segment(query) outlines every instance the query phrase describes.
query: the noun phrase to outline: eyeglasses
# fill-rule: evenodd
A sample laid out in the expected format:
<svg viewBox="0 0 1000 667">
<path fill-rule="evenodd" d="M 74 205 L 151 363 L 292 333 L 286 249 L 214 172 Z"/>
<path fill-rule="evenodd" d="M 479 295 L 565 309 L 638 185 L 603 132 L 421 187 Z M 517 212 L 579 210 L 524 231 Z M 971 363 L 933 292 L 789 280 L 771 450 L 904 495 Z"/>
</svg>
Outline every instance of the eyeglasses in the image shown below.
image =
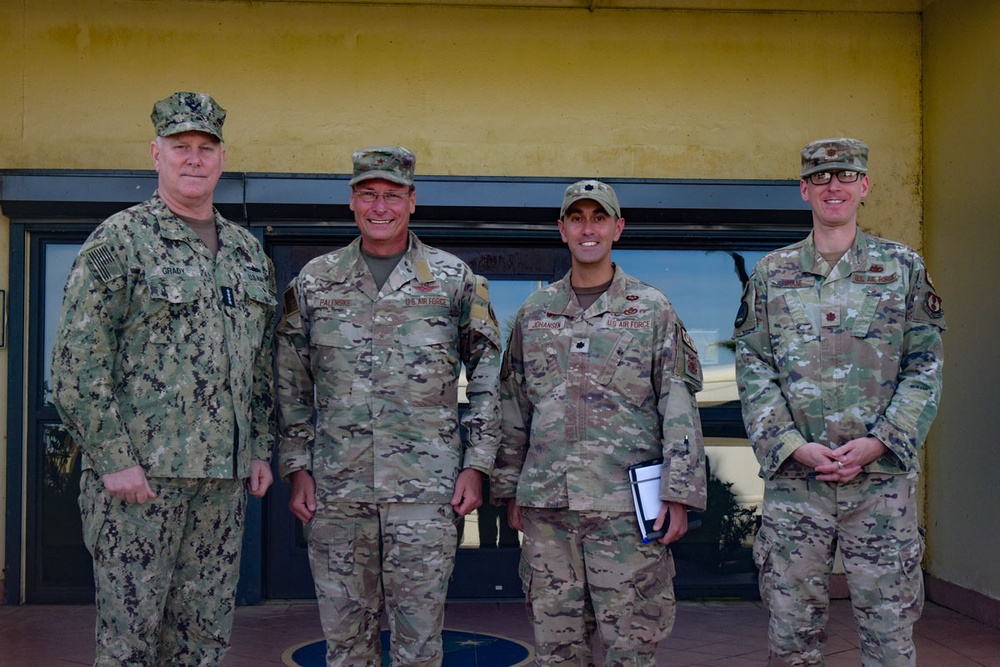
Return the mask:
<svg viewBox="0 0 1000 667">
<path fill-rule="evenodd" d="M 354 195 L 361 201 L 368 204 L 374 203 L 381 197 L 384 203 L 388 206 L 398 206 L 405 202 L 409 197 L 409 193 L 403 192 L 391 191 L 383 193 L 379 193 L 371 190 L 363 190 L 359 191 L 355 191 Z"/>
<path fill-rule="evenodd" d="M 806 178 L 814 185 L 825 185 L 830 183 L 835 174 L 838 181 L 842 183 L 852 183 L 858 181 L 862 174 L 860 172 L 852 170 L 844 170 L 835 172 L 827 171 L 823 171 L 811 174 Z"/>
</svg>

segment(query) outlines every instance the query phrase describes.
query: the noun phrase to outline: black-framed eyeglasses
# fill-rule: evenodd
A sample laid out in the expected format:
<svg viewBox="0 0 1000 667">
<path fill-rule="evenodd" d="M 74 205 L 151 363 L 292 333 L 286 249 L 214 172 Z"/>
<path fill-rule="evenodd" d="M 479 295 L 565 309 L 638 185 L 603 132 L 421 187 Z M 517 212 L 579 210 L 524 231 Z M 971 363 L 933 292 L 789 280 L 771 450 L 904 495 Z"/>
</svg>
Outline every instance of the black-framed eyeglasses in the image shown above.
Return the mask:
<svg viewBox="0 0 1000 667">
<path fill-rule="evenodd" d="M 860 172 L 852 170 L 843 170 L 841 171 L 823 171 L 811 174 L 806 177 L 809 182 L 815 185 L 825 185 L 831 182 L 834 175 L 836 175 L 838 181 L 842 183 L 852 183 L 858 181 L 862 174 Z"/>
</svg>

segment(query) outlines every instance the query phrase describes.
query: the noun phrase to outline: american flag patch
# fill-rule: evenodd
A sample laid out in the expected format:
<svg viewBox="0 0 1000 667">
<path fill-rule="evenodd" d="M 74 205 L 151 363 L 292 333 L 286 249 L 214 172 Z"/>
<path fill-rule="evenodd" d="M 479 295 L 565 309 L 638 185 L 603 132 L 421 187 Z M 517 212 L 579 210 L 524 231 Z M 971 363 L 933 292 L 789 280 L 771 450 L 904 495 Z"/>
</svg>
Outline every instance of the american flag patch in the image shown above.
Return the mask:
<svg viewBox="0 0 1000 667">
<path fill-rule="evenodd" d="M 123 276 L 123 271 L 119 263 L 105 244 L 101 244 L 91 248 L 86 251 L 86 261 L 89 268 L 94 275 L 104 283 Z"/>
</svg>

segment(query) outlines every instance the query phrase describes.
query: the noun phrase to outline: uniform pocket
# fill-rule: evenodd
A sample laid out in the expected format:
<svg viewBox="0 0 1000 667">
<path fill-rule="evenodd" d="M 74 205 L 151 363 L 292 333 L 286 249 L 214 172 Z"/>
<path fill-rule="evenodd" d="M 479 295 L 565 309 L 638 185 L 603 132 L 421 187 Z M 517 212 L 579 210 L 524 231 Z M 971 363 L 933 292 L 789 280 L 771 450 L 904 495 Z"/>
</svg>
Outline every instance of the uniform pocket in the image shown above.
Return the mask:
<svg viewBox="0 0 1000 667">
<path fill-rule="evenodd" d="M 331 405 L 346 409 L 356 401 L 363 400 L 369 389 L 364 375 L 367 367 L 362 363 L 361 357 L 366 347 L 366 342 L 360 330 L 356 327 L 344 326 L 342 331 L 336 321 L 328 320 L 315 321 L 309 335 L 314 348 L 312 363 L 317 370 L 317 393 L 320 401 L 326 401 Z M 357 380 L 357 394 L 355 398 L 355 384 Z M 327 406 L 320 404 L 321 409 Z"/>
<path fill-rule="evenodd" d="M 637 345 L 637 338 L 629 332 L 623 331 L 610 341 L 610 347 L 604 347 L 600 338 L 591 339 L 592 348 L 591 352 L 595 365 L 600 364 L 596 373 L 596 381 L 625 397 L 628 402 L 637 407 L 642 406 L 653 394 L 650 370 L 648 363 L 649 354 L 634 349 Z"/>
<path fill-rule="evenodd" d="M 855 317 L 851 331 L 853 336 L 857 338 L 865 338 L 868 333 L 875 315 L 876 311 L 881 300 L 881 295 L 877 290 L 870 289 L 865 295 Z"/>
<path fill-rule="evenodd" d="M 211 287 L 203 279 L 182 275 L 150 277 L 147 282 L 150 300 L 144 326 L 149 342 L 156 344 L 168 344 L 205 343 L 206 332 L 203 327 L 203 313 L 204 305 L 199 303 L 211 293 Z"/>
<path fill-rule="evenodd" d="M 770 598 L 773 581 L 773 561 L 772 554 L 773 544 L 767 529 L 762 527 L 756 535 L 753 547 L 753 560 L 758 569 L 759 590 L 762 601 L 766 606 Z"/>
<path fill-rule="evenodd" d="M 923 589 L 923 579 L 921 563 L 924 549 L 922 539 L 918 536 L 902 544 L 898 550 L 882 549 L 879 561 L 880 575 L 878 579 L 879 592 L 884 603 L 899 608 L 895 610 L 901 618 L 919 618 L 923 605 L 924 598 Z"/>
<path fill-rule="evenodd" d="M 402 370 L 407 373 L 407 381 L 402 386 L 409 397 L 409 404 L 413 407 L 434 407 L 457 404 L 458 396 L 458 329 L 453 319 L 441 315 L 401 323 L 397 335 L 403 360 Z"/>
<path fill-rule="evenodd" d="M 522 552 L 519 560 L 518 571 L 522 586 L 522 590 L 525 595 L 526 599 L 529 599 L 529 594 L 531 589 L 532 573 L 532 569 L 530 564 Z"/>
<path fill-rule="evenodd" d="M 81 512 L 84 544 L 95 560 L 99 560 L 96 550 L 100 541 L 99 538 L 107 519 L 107 505 L 104 494 L 102 493 L 103 483 L 98 475 L 92 469 L 82 471 L 79 504 Z"/>
<path fill-rule="evenodd" d="M 636 644 L 655 644 L 667 636 L 672 628 L 676 613 L 676 606 L 672 580 L 675 573 L 675 568 L 672 553 L 668 549 L 660 548 L 661 558 L 666 560 L 665 564 L 657 561 L 651 566 L 638 573 L 633 583 L 635 594 L 635 607 L 631 624 L 633 639 Z"/>
<path fill-rule="evenodd" d="M 333 573 L 345 578 L 353 574 L 355 563 L 355 528 L 353 523 L 349 524 L 333 523 L 314 518 L 303 526 L 304 535 L 309 545 L 309 557 L 314 573 Z"/>
</svg>

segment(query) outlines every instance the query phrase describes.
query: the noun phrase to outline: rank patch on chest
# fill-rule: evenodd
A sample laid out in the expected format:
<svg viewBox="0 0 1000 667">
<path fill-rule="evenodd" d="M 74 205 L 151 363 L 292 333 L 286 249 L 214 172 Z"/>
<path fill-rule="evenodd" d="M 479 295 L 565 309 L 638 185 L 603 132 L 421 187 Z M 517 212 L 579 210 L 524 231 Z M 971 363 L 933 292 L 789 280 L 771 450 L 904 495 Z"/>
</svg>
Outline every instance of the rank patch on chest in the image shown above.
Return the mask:
<svg viewBox="0 0 1000 667">
<path fill-rule="evenodd" d="M 589 339 L 577 339 L 572 342 L 571 351 L 579 353 L 587 353 L 589 350 Z"/>
<path fill-rule="evenodd" d="M 236 305 L 234 292 L 232 288 L 227 286 L 222 286 L 220 289 L 222 301 L 227 307 L 233 307 Z"/>
<path fill-rule="evenodd" d="M 840 326 L 841 320 L 841 314 L 839 309 L 824 309 L 822 312 L 822 327 L 836 327 Z"/>
</svg>

